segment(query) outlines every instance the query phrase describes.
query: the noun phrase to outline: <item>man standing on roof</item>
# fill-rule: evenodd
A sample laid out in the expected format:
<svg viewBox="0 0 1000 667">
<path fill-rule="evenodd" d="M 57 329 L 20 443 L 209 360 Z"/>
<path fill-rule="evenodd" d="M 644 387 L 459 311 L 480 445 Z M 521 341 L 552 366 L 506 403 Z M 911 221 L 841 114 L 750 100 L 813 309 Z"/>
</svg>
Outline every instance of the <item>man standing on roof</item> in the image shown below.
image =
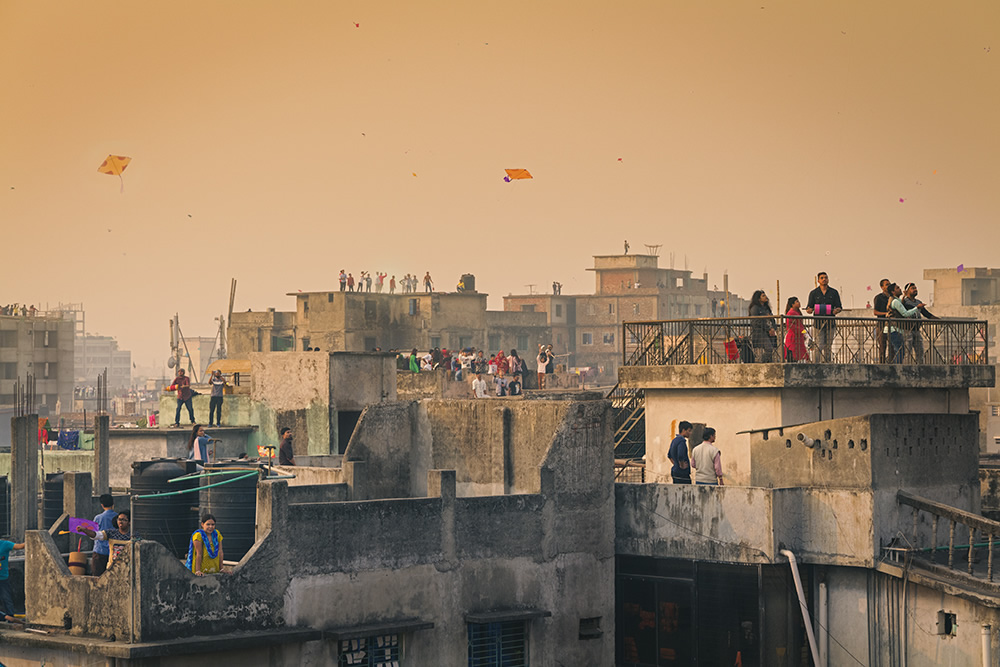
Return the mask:
<svg viewBox="0 0 1000 667">
<path fill-rule="evenodd" d="M 213 425 L 213 415 L 216 419 L 215 425 L 221 426 L 221 414 L 224 397 L 224 389 L 227 385 L 221 371 L 217 369 L 213 371 L 210 381 L 211 386 L 209 427 Z"/>
<path fill-rule="evenodd" d="M 175 417 L 174 427 L 180 427 L 181 406 L 186 406 L 190 419 L 191 424 L 195 424 L 195 419 L 192 400 L 192 391 L 190 387 L 190 379 L 187 377 L 183 368 L 179 368 L 174 383 L 167 390 L 176 390 L 177 394 L 177 405 Z"/>
<path fill-rule="evenodd" d="M 831 352 L 834 338 L 836 334 L 836 323 L 834 317 L 842 311 L 842 305 L 839 293 L 836 289 L 828 286 L 829 278 L 827 272 L 819 272 L 817 276 L 818 286 L 809 293 L 807 308 L 807 312 L 819 316 L 814 321 L 814 327 L 815 337 L 820 349 L 820 359 L 828 364 L 831 360 Z"/>
<path fill-rule="evenodd" d="M 293 438 L 290 427 L 283 427 L 280 432 L 281 438 L 281 442 L 279 448 L 279 465 L 286 466 L 296 466 L 292 444 Z"/>
</svg>

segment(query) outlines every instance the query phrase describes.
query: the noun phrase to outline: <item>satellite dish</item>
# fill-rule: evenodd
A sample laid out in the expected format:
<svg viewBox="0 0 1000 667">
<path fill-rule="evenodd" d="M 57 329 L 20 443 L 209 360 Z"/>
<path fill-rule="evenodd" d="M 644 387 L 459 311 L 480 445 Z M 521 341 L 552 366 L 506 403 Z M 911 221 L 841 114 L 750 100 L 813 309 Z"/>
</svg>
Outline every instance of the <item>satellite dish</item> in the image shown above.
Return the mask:
<svg viewBox="0 0 1000 667">
<path fill-rule="evenodd" d="M 175 358 L 174 357 L 170 357 L 167 362 L 168 368 L 173 368 L 175 367 L 177 363 Z"/>
</svg>

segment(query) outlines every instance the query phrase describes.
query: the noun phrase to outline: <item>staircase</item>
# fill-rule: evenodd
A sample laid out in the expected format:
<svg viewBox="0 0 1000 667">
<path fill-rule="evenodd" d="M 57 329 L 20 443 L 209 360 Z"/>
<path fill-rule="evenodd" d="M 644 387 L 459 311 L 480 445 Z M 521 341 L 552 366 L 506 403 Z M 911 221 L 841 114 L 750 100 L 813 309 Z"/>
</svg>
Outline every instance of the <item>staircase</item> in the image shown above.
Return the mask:
<svg viewBox="0 0 1000 667">
<path fill-rule="evenodd" d="M 612 402 L 614 419 L 613 423 L 614 433 L 614 450 L 616 459 L 634 459 L 643 458 L 645 450 L 644 391 L 640 389 L 623 387 L 619 384 L 615 386 L 607 396 Z"/>
</svg>

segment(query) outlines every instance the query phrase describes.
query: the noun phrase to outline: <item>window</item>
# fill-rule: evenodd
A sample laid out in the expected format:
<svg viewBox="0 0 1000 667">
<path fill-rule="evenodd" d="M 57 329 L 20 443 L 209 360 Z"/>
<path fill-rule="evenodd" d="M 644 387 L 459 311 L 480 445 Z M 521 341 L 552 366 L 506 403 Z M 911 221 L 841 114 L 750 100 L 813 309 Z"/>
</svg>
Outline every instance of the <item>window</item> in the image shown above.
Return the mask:
<svg viewBox="0 0 1000 667">
<path fill-rule="evenodd" d="M 419 312 L 419 300 L 415 298 L 410 298 L 408 308 L 409 315 L 417 315 Z"/>
<path fill-rule="evenodd" d="M 286 351 L 294 349 L 294 337 L 287 335 L 272 335 L 271 340 L 271 351 Z"/>
<path fill-rule="evenodd" d="M 996 417 L 1000 417 L 1000 405 L 992 405 L 991 408 L 991 416 Z"/>
<path fill-rule="evenodd" d="M 376 301 L 372 300 L 367 300 L 364 302 L 365 314 L 365 320 L 370 322 L 375 320 L 377 317 L 377 306 Z"/>
<path fill-rule="evenodd" d="M 488 334 L 488 352 L 494 352 L 500 349 L 500 336 L 497 334 Z"/>
<path fill-rule="evenodd" d="M 608 313 L 613 315 L 615 311 L 613 302 L 612 302 L 608 304 Z"/>
<path fill-rule="evenodd" d="M 640 313 L 640 307 L 638 303 L 634 303 L 636 304 L 633 304 L 633 314 L 635 315 L 639 315 Z"/>
<path fill-rule="evenodd" d="M 17 347 L 17 331 L 13 330 L 7 330 L 3 331 L 0 331 L 0 347 Z"/>
<path fill-rule="evenodd" d="M 518 349 L 522 350 L 526 350 L 528 347 L 528 335 L 518 335 L 516 338 L 516 344 Z"/>
<path fill-rule="evenodd" d="M 439 336 L 432 336 L 430 339 L 430 346 L 433 350 L 433 348 L 440 348 L 441 340 Z"/>
<path fill-rule="evenodd" d="M 309 312 L 309 303 L 308 298 L 304 298 L 303 301 L 303 314 L 307 316 Z"/>
<path fill-rule="evenodd" d="M 469 667 L 528 667 L 527 631 L 525 621 L 507 621 L 490 623 L 468 623 L 468 647 Z"/>
<path fill-rule="evenodd" d="M 675 287 L 678 288 L 682 288 L 684 284 L 683 282 L 683 278 L 679 277 L 675 279 Z"/>
<path fill-rule="evenodd" d="M 469 336 L 458 336 L 458 346 L 459 350 L 466 349 L 464 348 L 469 347 Z"/>
<path fill-rule="evenodd" d="M 593 342 L 593 338 L 591 333 L 582 333 L 582 345 L 591 345 Z"/>
<path fill-rule="evenodd" d="M 562 317 L 563 313 L 563 308 L 562 304 L 556 304 L 555 307 L 555 316 L 558 317 Z"/>
<path fill-rule="evenodd" d="M 334 300 L 334 293 L 330 292 L 332 293 L 328 293 L 328 303 L 332 303 Z"/>
<path fill-rule="evenodd" d="M 607 345 L 615 344 L 614 343 L 615 336 L 614 333 L 604 333 L 603 336 L 603 343 Z"/>
<path fill-rule="evenodd" d="M 522 305 L 521 307 L 521 311 L 524 312 L 535 312 L 536 306 L 534 305 Z"/>
<path fill-rule="evenodd" d="M 391 634 L 353 639 L 342 639 L 339 643 L 339 656 L 338 667 L 398 667 L 400 659 L 399 640 L 398 635 Z"/>
</svg>

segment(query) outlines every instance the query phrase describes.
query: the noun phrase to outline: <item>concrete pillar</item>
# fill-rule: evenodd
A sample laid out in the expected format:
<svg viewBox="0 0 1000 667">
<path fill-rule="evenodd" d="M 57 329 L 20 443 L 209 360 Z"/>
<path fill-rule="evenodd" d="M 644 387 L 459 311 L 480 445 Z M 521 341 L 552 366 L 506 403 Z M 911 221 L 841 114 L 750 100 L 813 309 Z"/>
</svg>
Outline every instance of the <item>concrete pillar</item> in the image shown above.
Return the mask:
<svg viewBox="0 0 1000 667">
<path fill-rule="evenodd" d="M 24 541 L 25 531 L 38 529 L 38 415 L 11 418 L 12 447 L 11 452 L 11 533 L 15 542 Z"/>
<path fill-rule="evenodd" d="M 71 517 L 84 518 L 90 518 L 96 514 L 94 505 L 93 488 L 91 473 L 87 472 L 71 472 L 64 472 L 64 489 L 63 493 L 64 505 L 63 511 Z"/>
<path fill-rule="evenodd" d="M 95 438 L 94 443 L 94 459 L 93 492 L 98 495 L 110 492 L 109 453 L 110 415 L 98 415 L 94 421 Z"/>
<path fill-rule="evenodd" d="M 433 469 L 428 471 L 427 475 L 428 497 L 440 497 L 442 502 L 441 521 L 441 548 L 444 564 L 438 566 L 439 571 L 445 563 L 449 569 L 457 566 L 455 528 L 456 470 L 439 470 Z"/>
<path fill-rule="evenodd" d="M 367 466 L 365 461 L 344 461 L 343 465 L 345 481 L 348 485 L 350 493 L 350 500 L 354 501 L 367 500 Z"/>
</svg>

